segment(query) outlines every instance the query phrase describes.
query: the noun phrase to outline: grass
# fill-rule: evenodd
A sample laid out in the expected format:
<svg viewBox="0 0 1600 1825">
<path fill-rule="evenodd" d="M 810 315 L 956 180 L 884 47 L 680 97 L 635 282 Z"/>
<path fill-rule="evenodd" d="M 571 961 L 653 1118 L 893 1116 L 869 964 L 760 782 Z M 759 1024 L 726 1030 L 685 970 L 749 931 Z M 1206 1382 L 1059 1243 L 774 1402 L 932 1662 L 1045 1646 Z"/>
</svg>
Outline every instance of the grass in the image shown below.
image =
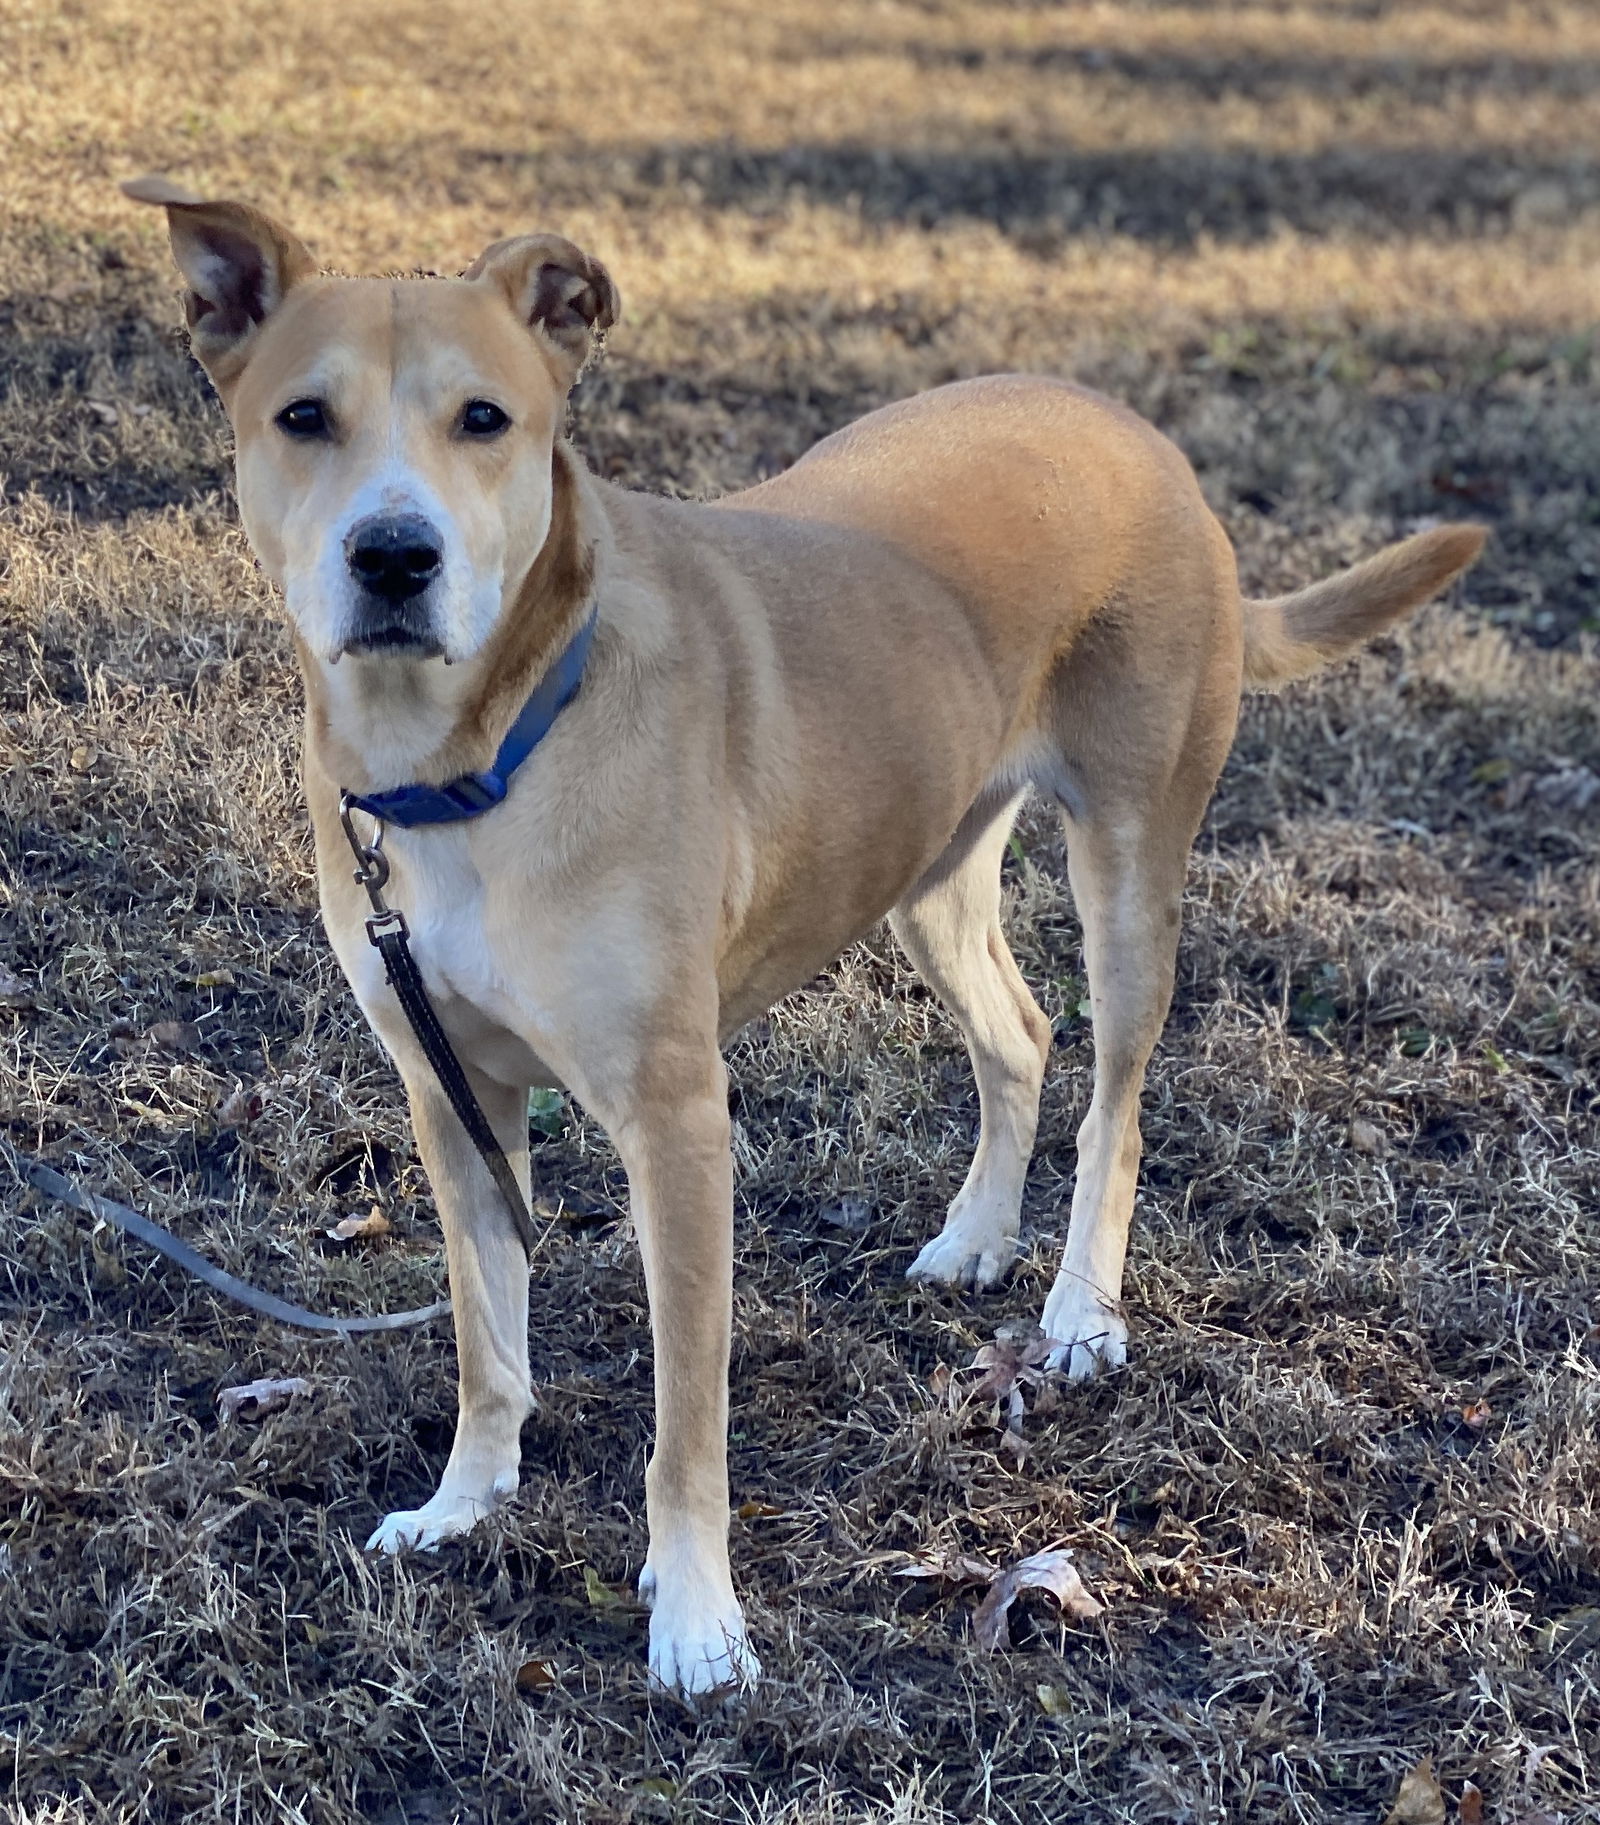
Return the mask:
<svg viewBox="0 0 1600 1825">
<path fill-rule="evenodd" d="M 1600 21 L 1583 5 L 854 4 L 612 0 L 158 9 L 130 0 L 18 1 L 0 22 L 6 213 L 0 217 L 0 963 L 21 983 L 0 1006 L 0 1126 L 10 1140 L 176 1227 L 227 1266 L 326 1310 L 394 1309 L 435 1295 L 443 1253 L 393 1081 L 321 939 L 295 771 L 298 695 L 286 639 L 231 514 L 225 425 L 182 349 L 159 226 L 116 196 L 115 179 L 155 167 L 278 207 L 330 263 L 454 270 L 501 231 L 547 224 L 595 248 L 620 280 L 626 315 L 576 403 L 575 435 L 595 467 L 632 485 L 701 494 L 754 480 L 874 403 L 957 375 L 1013 365 L 1080 377 L 1153 416 L 1192 456 L 1258 591 L 1309 578 L 1434 515 L 1487 517 L 1495 543 L 1458 598 L 1319 684 L 1253 703 L 1194 862 L 1176 1005 L 1150 1078 L 1128 1370 L 1028 1413 L 1019 1466 L 964 1367 L 1002 1324 L 1037 1315 L 1059 1251 L 1090 1064 L 1078 940 L 1054 825 L 1031 815 L 1007 870 L 1014 946 L 1058 1030 L 1016 1275 L 981 1299 L 908 1290 L 900 1275 L 965 1171 L 977 1103 L 956 1035 L 880 934 L 734 1045 L 739 1193 L 733 1444 L 735 1566 L 770 1677 L 743 1714 L 698 1719 L 644 1691 L 642 1618 L 621 1593 L 640 1565 L 651 1396 L 643 1290 L 614 1155 L 578 1112 L 543 1117 L 540 1174 L 581 1215 L 552 1225 L 533 1288 L 538 1413 L 525 1432 L 524 1494 L 473 1541 L 390 1565 L 357 1550 L 377 1517 L 430 1491 L 454 1420 L 447 1330 L 337 1345 L 258 1322 L 0 1174 L 0 1809 L 22 1821 L 759 1821 L 764 1825 L 1380 1820 L 1408 1767 L 1431 1754 L 1454 1816 L 1469 1780 L 1504 1825 L 1600 1819 L 1596 1077 L 1600 1058 L 1600 804 L 1578 802 L 1600 759 L 1594 633 L 1600 557 L 1600 386 L 1591 337 L 1600 227 Z M 1015 1556 L 1064 1542 L 1107 1612 L 1082 1624 L 1024 1597 L 1005 1654 L 971 1642 L 973 1594 L 893 1576 L 909 1554 Z M 312 1394 L 261 1423 L 218 1423 L 221 1386 L 298 1373 Z M 322 1232 L 376 1201 L 394 1232 L 349 1249 Z M 258 1121 L 217 1124 L 236 1084 L 263 1095 Z"/>
</svg>

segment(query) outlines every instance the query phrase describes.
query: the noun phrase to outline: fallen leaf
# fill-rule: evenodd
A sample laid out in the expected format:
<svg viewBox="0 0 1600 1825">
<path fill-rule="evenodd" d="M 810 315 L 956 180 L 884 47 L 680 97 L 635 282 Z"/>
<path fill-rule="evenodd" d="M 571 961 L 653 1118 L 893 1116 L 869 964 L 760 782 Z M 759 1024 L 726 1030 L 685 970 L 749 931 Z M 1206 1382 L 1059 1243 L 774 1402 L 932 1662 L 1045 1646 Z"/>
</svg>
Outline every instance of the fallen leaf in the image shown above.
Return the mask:
<svg viewBox="0 0 1600 1825">
<path fill-rule="evenodd" d="M 202 972 L 195 979 L 195 987 L 202 989 L 214 989 L 225 988 L 230 989 L 236 986 L 236 980 L 232 970 L 224 967 L 219 969 Z"/>
<path fill-rule="evenodd" d="M 1464 1782 L 1458 1804 L 1458 1817 L 1461 1825 L 1483 1825 L 1484 1805 L 1482 1791 L 1470 1780 Z"/>
<path fill-rule="evenodd" d="M 264 1107 L 264 1100 L 259 1090 L 246 1088 L 241 1084 L 236 1084 L 234 1089 L 218 1108 L 215 1119 L 219 1128 L 236 1128 L 246 1126 L 260 1117 Z"/>
<path fill-rule="evenodd" d="M 1564 767 L 1535 781 L 1532 786 L 1532 792 L 1551 808 L 1584 811 L 1600 793 L 1600 776 L 1588 767 L 1579 765 Z"/>
<path fill-rule="evenodd" d="M 566 1099 L 560 1091 L 546 1088 L 533 1088 L 528 1091 L 527 1114 L 530 1128 L 550 1138 L 559 1138 L 565 1131 L 567 1110 Z"/>
<path fill-rule="evenodd" d="M 1021 1430 L 1020 1423 L 1013 1422 L 1006 1425 L 1002 1430 L 998 1445 L 999 1450 L 1008 1454 L 1014 1459 L 1014 1467 L 1020 1469 L 1030 1448 Z"/>
<path fill-rule="evenodd" d="M 591 1608 L 603 1611 L 622 1607 L 627 1601 L 623 1594 L 600 1578 L 592 1566 L 586 1564 L 582 1567 L 586 1597 Z"/>
<path fill-rule="evenodd" d="M 302 1377 L 283 1379 L 262 1379 L 246 1384 L 222 1389 L 218 1396 L 218 1406 L 223 1420 L 244 1419 L 260 1419 L 287 1406 L 296 1397 L 311 1393 L 311 1384 Z"/>
<path fill-rule="evenodd" d="M 115 1288 L 126 1284 L 127 1272 L 115 1239 L 118 1232 L 108 1229 L 103 1240 L 101 1231 L 97 1228 L 91 1235 L 90 1240 L 95 1282 L 98 1286 Z"/>
<path fill-rule="evenodd" d="M 176 1052 L 191 1052 L 199 1046 L 201 1035 L 198 1027 L 194 1022 L 179 1020 L 168 1020 L 152 1024 L 148 1030 L 148 1036 L 164 1049 Z"/>
<path fill-rule="evenodd" d="M 675 1798 L 679 1790 L 676 1782 L 664 1777 L 652 1776 L 640 1780 L 633 1784 L 632 1792 L 640 1798 L 670 1800 Z"/>
<path fill-rule="evenodd" d="M 1510 778 L 1513 768 L 1511 761 L 1504 757 L 1495 757 L 1475 767 L 1470 776 L 1474 783 L 1486 785 L 1500 785 Z"/>
<path fill-rule="evenodd" d="M 109 426 L 118 423 L 119 415 L 117 408 L 110 402 L 91 397 L 85 399 L 85 405 L 89 412 L 102 423 Z"/>
<path fill-rule="evenodd" d="M 3 966 L 0 966 L 0 1005 L 19 1006 L 30 1005 L 32 997 L 27 985 L 18 977 Z"/>
<path fill-rule="evenodd" d="M 993 1343 L 982 1346 L 974 1356 L 972 1368 L 985 1370 L 984 1375 L 970 1391 L 973 1398 L 1008 1401 L 1020 1384 L 1038 1386 L 1046 1379 L 1043 1365 L 1054 1347 L 1037 1326 L 1019 1326 L 998 1329 Z"/>
<path fill-rule="evenodd" d="M 1072 1712 L 1071 1692 L 1065 1687 L 1041 1682 L 1035 1689 L 1041 1708 L 1048 1716 L 1057 1717 L 1068 1715 Z"/>
<path fill-rule="evenodd" d="M 1445 1825 L 1447 1815 L 1444 1797 L 1433 1771 L 1431 1757 L 1425 1757 L 1402 1778 L 1394 1804 L 1385 1816 L 1383 1825 Z"/>
<path fill-rule="evenodd" d="M 750 1500 L 741 1504 L 736 1511 L 738 1518 L 745 1520 L 780 1517 L 784 1512 L 781 1508 L 758 1500 Z"/>
<path fill-rule="evenodd" d="M 515 1677 L 516 1690 L 525 1695 L 534 1695 L 551 1689 L 557 1684 L 557 1674 L 553 1663 L 546 1659 L 534 1658 L 526 1661 L 518 1668 Z"/>
<path fill-rule="evenodd" d="M 976 1583 L 989 1584 L 1000 1575 L 998 1568 L 966 1555 L 945 1553 L 933 1558 L 913 1560 L 895 1573 L 897 1577 L 940 1580 L 955 1583 Z"/>
<path fill-rule="evenodd" d="M 852 1233 L 862 1233 L 870 1226 L 872 1210 L 867 1200 L 857 1197 L 848 1197 L 835 1204 L 824 1207 L 820 1214 L 820 1221 L 825 1225 Z"/>
<path fill-rule="evenodd" d="M 68 756 L 68 765 L 74 771 L 84 775 L 92 772 L 99 758 L 99 750 L 91 744 L 80 744 L 73 747 Z"/>
<path fill-rule="evenodd" d="M 1463 1405 L 1460 1410 L 1462 1420 L 1469 1427 L 1475 1430 L 1481 1430 L 1491 1417 L 1492 1411 L 1488 1403 L 1481 1399 L 1476 1399 Z"/>
<path fill-rule="evenodd" d="M 1350 1123 L 1349 1136 L 1351 1146 L 1358 1152 L 1369 1155 L 1377 1155 L 1384 1151 L 1385 1142 L 1382 1132 L 1373 1122 L 1364 1118 L 1356 1118 Z"/>
<path fill-rule="evenodd" d="M 391 1234 L 392 1224 L 376 1204 L 365 1217 L 347 1216 L 325 1232 L 330 1239 L 340 1241 L 360 1239 L 374 1239 Z"/>
<path fill-rule="evenodd" d="M 1068 1614 L 1084 1620 L 1102 1613 L 1104 1606 L 1086 1589 L 1067 1549 L 1055 1549 L 1034 1554 L 1001 1571 L 973 1618 L 973 1635 L 979 1646 L 992 1652 L 1009 1646 L 1008 1612 L 1021 1591 L 1037 1588 L 1049 1591 Z"/>
<path fill-rule="evenodd" d="M 950 1395 L 953 1378 L 948 1364 L 938 1363 L 930 1375 L 928 1384 L 930 1392 L 936 1400 L 944 1400 Z"/>
</svg>

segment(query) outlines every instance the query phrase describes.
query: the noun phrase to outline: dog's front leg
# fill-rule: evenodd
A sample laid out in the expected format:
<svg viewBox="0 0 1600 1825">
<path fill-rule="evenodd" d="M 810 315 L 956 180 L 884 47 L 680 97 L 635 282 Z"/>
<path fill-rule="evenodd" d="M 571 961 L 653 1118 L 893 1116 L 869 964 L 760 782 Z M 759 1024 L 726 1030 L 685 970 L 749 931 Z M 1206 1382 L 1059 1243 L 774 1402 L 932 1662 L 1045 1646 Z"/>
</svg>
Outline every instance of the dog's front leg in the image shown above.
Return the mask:
<svg viewBox="0 0 1600 1825">
<path fill-rule="evenodd" d="M 685 1057 L 684 1047 L 668 1047 L 634 1082 L 627 1107 L 610 1126 L 627 1171 L 652 1316 L 658 1432 L 646 1475 L 649 1550 L 640 1590 L 651 1606 L 650 1669 L 656 1683 L 691 1697 L 752 1680 L 759 1672 L 732 1584 L 728 1556 L 729 1500 L 726 1445 L 732 1294 L 732 1169 L 725 1069 L 714 1044 Z"/>
<path fill-rule="evenodd" d="M 496 1185 L 427 1066 L 419 1059 L 402 1064 L 418 1146 L 433 1188 L 444 1231 L 458 1354 L 458 1422 L 451 1453 L 436 1494 L 418 1510 L 390 1513 L 368 1542 L 368 1549 L 395 1551 L 409 1545 L 428 1549 L 471 1528 L 519 1485 L 520 1428 L 531 1409 L 528 1334 L 529 1265 Z M 526 1092 L 505 1087 L 469 1070 L 467 1074 L 524 1191 L 529 1199 Z"/>
</svg>

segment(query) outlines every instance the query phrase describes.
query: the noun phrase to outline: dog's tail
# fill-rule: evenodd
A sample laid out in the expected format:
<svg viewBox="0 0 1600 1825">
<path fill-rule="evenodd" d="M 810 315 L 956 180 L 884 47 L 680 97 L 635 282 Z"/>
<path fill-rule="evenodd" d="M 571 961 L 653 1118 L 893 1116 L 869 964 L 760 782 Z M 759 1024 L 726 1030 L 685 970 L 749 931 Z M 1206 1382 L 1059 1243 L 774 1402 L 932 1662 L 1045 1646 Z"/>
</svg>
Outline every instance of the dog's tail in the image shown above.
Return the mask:
<svg viewBox="0 0 1600 1825">
<path fill-rule="evenodd" d="M 1275 600 L 1244 600 L 1244 681 L 1247 689 L 1273 689 L 1347 654 L 1441 590 L 1479 557 L 1488 529 L 1468 522 L 1435 528 L 1391 546 L 1342 573 Z"/>
</svg>

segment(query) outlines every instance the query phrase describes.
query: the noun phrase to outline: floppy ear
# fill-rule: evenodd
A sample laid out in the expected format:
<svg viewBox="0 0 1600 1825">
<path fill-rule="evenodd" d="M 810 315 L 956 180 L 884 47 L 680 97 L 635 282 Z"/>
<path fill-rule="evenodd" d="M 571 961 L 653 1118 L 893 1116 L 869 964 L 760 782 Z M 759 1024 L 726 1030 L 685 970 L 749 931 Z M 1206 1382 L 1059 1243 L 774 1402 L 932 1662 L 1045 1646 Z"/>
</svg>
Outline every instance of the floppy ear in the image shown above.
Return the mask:
<svg viewBox="0 0 1600 1825">
<path fill-rule="evenodd" d="M 187 286 L 184 303 L 194 354 L 221 389 L 238 376 L 255 329 L 281 302 L 290 287 L 315 273 L 315 262 L 306 248 L 289 230 L 246 203 L 203 200 L 164 177 L 149 176 L 122 185 L 129 198 L 165 208 L 174 257 Z"/>
<path fill-rule="evenodd" d="M 531 327 L 548 347 L 569 384 L 575 378 L 590 349 L 592 337 L 613 325 L 620 312 L 620 299 L 614 283 L 601 263 L 564 238 L 553 234 L 531 234 L 499 241 L 487 248 L 464 274 L 466 279 L 499 286 L 517 316 Z"/>
</svg>

